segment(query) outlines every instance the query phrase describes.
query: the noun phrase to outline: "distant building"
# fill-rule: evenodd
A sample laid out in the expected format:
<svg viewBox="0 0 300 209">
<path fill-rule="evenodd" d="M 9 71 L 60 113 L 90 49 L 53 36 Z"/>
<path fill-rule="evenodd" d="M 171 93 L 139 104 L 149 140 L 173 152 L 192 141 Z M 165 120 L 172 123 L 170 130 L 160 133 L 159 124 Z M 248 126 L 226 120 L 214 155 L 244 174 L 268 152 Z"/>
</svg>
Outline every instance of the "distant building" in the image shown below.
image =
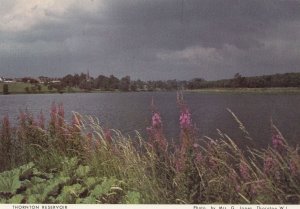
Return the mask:
<svg viewBox="0 0 300 209">
<path fill-rule="evenodd" d="M 50 81 L 50 83 L 60 83 L 62 81 L 58 80 L 54 80 Z"/>
<path fill-rule="evenodd" d="M 4 82 L 4 78 L 0 77 L 0 82 Z"/>
<path fill-rule="evenodd" d="M 11 78 L 4 78 L 4 83 L 14 83 L 17 82 L 13 79 Z"/>
</svg>

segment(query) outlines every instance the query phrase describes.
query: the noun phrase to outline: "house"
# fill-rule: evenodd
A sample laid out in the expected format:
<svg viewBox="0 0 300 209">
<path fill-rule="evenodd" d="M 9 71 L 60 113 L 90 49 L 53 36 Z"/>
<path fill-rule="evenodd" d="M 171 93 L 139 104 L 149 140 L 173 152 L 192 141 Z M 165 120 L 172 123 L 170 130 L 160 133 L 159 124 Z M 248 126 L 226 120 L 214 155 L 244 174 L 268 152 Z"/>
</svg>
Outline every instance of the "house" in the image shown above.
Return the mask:
<svg viewBox="0 0 300 209">
<path fill-rule="evenodd" d="M 0 77 L 0 82 L 4 82 L 4 78 L 2 77 Z"/>
<path fill-rule="evenodd" d="M 59 80 L 53 80 L 51 81 L 49 82 L 54 84 L 57 83 L 61 83 L 61 81 Z"/>
<path fill-rule="evenodd" d="M 4 83 L 15 83 L 16 81 L 14 79 L 10 78 L 4 78 L 3 81 L 4 79 Z"/>
</svg>

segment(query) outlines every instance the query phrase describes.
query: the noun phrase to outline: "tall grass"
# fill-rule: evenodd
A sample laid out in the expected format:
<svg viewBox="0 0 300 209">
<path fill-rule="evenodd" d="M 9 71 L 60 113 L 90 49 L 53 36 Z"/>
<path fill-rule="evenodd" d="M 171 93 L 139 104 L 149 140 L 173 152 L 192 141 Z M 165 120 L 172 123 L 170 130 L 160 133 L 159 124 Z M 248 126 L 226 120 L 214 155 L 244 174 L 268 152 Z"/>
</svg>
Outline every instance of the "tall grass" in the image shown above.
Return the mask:
<svg viewBox="0 0 300 209">
<path fill-rule="evenodd" d="M 33 198 L 26 192 L 32 190 L 32 185 L 15 188 L 15 193 L 4 193 L 0 182 L 0 200 L 18 202 L 16 196 L 24 203 L 30 203 L 36 201 L 55 203 L 95 203 L 198 203 L 271 203 L 275 204 L 290 203 L 300 203 L 300 156 L 299 147 L 289 146 L 279 130 L 272 124 L 272 137 L 268 148 L 259 150 L 254 148 L 240 149 L 227 134 L 219 132 L 219 139 L 198 137 L 192 122 L 192 116 L 188 107 L 181 96 L 178 96 L 178 107 L 180 108 L 179 125 L 180 130 L 179 143 L 172 143 L 164 137 L 163 122 L 161 115 L 153 103 L 152 106 L 152 117 L 148 129 L 148 137 L 142 138 L 138 132 L 134 137 L 124 136 L 120 131 L 102 128 L 99 121 L 95 118 L 73 113 L 73 119 L 69 123 L 65 121 L 64 109 L 61 104 L 57 105 L 53 103 L 50 113 L 50 120 L 46 123 L 43 112 L 35 117 L 27 111 L 20 112 L 17 126 L 12 127 L 8 116 L 4 116 L 1 123 L 0 138 L 0 170 L 5 171 L 15 169 L 22 165 L 33 163 L 36 169 L 48 176 L 55 175 L 64 176 L 63 183 L 57 183 L 59 190 L 54 190 L 57 195 L 52 192 L 45 193 L 41 198 Z M 111 182 L 109 193 L 104 195 L 99 193 L 100 189 L 110 184 L 106 181 Z M 92 187 L 88 187 L 88 182 L 92 181 L 96 184 Z M 106 179 L 104 183 L 94 179 Z M 81 191 L 74 196 L 76 188 Z M 68 192 L 71 188 L 73 192 L 71 197 Z M 248 134 L 245 128 L 242 124 L 242 129 Z M 33 179 L 32 174 L 29 180 Z"/>
</svg>

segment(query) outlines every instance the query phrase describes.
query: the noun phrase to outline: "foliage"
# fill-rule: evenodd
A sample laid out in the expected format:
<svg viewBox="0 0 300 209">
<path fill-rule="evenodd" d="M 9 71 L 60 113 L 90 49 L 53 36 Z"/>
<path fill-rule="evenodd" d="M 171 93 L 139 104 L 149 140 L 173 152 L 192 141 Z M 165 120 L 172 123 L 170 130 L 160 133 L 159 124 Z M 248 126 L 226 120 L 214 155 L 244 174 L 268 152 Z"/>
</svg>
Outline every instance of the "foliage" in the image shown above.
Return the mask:
<svg viewBox="0 0 300 209">
<path fill-rule="evenodd" d="M 198 137 L 192 122 L 192 114 L 182 97 L 178 94 L 178 105 L 180 110 L 179 123 L 180 133 L 178 143 L 172 143 L 164 137 L 164 120 L 152 102 L 152 120 L 148 132 L 148 136 L 145 140 L 137 133 L 135 137 L 124 136 L 119 131 L 103 129 L 98 120 L 92 117 L 84 117 L 74 112 L 73 120 L 69 123 L 64 120 L 64 110 L 62 105 L 53 104 L 50 113 L 50 120 L 46 122 L 42 112 L 36 117 L 26 111 L 20 113 L 18 124 L 13 128 L 6 115 L 1 123 L 0 136 L 1 161 L 0 186 L 0 203 L 156 203 L 188 203 L 193 204 L 204 203 L 291 204 L 300 204 L 300 148 L 290 146 L 275 125 L 271 124 L 270 141 L 270 146 L 265 149 L 250 148 L 247 150 L 239 148 L 229 136 L 219 131 L 218 139 Z M 238 122 L 246 140 L 250 140 L 246 129 L 233 113 L 229 111 Z"/>
<path fill-rule="evenodd" d="M 234 75 L 234 78 L 230 79 L 225 79 L 213 81 L 197 80 L 192 80 L 187 84 L 187 88 L 189 89 L 212 88 L 258 88 L 291 87 L 300 87 L 300 73 L 290 73 L 280 74 L 268 75 L 249 77 L 244 77 L 238 73 Z"/>
</svg>

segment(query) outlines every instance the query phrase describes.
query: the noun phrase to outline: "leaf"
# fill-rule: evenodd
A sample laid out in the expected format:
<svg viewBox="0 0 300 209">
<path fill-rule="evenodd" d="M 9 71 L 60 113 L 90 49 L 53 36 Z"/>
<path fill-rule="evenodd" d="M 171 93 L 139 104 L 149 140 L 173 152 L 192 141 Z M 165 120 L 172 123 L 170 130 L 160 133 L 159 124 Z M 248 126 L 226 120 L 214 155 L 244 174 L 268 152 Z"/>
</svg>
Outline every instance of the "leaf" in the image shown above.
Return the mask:
<svg viewBox="0 0 300 209">
<path fill-rule="evenodd" d="M 32 175 L 33 177 L 34 171 L 34 163 L 30 162 L 30 163 L 20 167 L 20 174 L 19 179 L 22 181 L 26 179 L 31 179 Z"/>
<path fill-rule="evenodd" d="M 20 170 L 16 169 L 15 170 L 7 171 L 0 174 L 0 194 L 3 193 L 8 193 L 15 194 L 17 190 L 21 185 L 21 183 L 19 180 L 19 176 Z"/>
<path fill-rule="evenodd" d="M 42 202 L 38 200 L 36 196 L 32 195 L 30 196 L 28 196 L 27 203 L 29 204 L 33 204 L 40 203 Z"/>
<path fill-rule="evenodd" d="M 100 182 L 102 181 L 98 178 L 96 177 L 87 177 L 89 178 L 84 179 L 84 183 L 88 189 L 93 189 L 95 185 L 99 183 Z"/>
<path fill-rule="evenodd" d="M 116 181 L 114 178 L 107 179 L 105 178 L 103 182 L 99 185 L 97 185 L 91 193 L 91 196 L 97 198 L 104 194 L 108 193 L 110 190 L 114 185 Z"/>
<path fill-rule="evenodd" d="M 78 198 L 80 193 L 82 192 L 84 188 L 79 184 L 75 184 L 71 186 L 67 186 L 63 187 L 61 194 L 57 197 L 57 201 L 60 203 L 64 203 L 64 204 L 68 203 L 68 204 L 72 203 L 76 203 L 76 198 Z"/>
<path fill-rule="evenodd" d="M 126 202 L 124 203 L 129 204 L 137 204 L 141 203 L 140 201 L 141 197 L 140 193 L 135 191 L 129 191 L 126 195 L 126 200 L 125 200 Z"/>
<path fill-rule="evenodd" d="M 24 198 L 24 196 L 19 194 L 12 197 L 12 198 L 7 201 L 7 203 L 12 204 L 18 204 L 22 203 L 22 202 Z"/>
<path fill-rule="evenodd" d="M 76 171 L 76 175 L 80 178 L 84 178 L 85 177 L 89 174 L 91 169 L 90 168 L 89 166 L 84 166 L 80 165 L 77 169 Z"/>
<path fill-rule="evenodd" d="M 80 201 L 82 202 L 79 203 L 88 204 L 96 204 L 97 203 L 97 199 L 95 197 L 89 196 L 87 197 Z"/>
</svg>

